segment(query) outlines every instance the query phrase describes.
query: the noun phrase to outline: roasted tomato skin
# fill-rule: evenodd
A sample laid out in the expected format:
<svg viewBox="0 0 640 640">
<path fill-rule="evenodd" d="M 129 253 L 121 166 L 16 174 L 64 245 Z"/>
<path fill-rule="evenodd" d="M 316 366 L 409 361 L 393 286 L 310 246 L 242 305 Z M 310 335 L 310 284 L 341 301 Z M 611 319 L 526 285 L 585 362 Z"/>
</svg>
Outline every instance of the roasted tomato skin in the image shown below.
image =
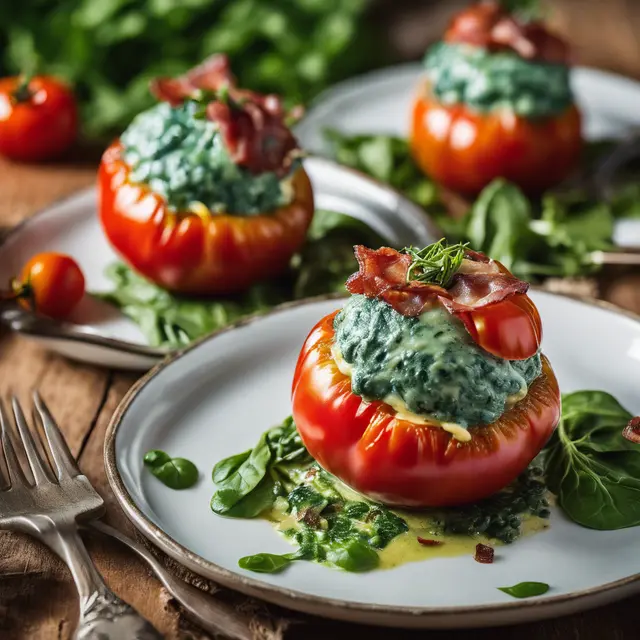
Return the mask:
<svg viewBox="0 0 640 640">
<path fill-rule="evenodd" d="M 294 194 L 292 203 L 262 215 L 246 216 L 171 211 L 163 198 L 145 185 L 129 182 L 130 168 L 121 156 L 121 145 L 117 141 L 104 152 L 98 175 L 99 213 L 104 231 L 111 244 L 131 267 L 155 283 L 171 291 L 187 294 L 208 295 L 231 293 L 244 290 L 257 281 L 276 276 L 285 270 L 292 255 L 302 246 L 314 212 L 313 191 L 307 175 L 301 167 L 292 178 Z"/>
<path fill-rule="evenodd" d="M 417 163 L 426 174 L 452 190 L 474 196 L 493 180 L 500 177 L 515 183 L 529 194 L 538 194 L 562 181 L 577 166 L 582 148 L 581 116 L 575 104 L 557 116 L 535 119 L 522 117 L 506 109 L 485 113 L 476 112 L 463 104 L 443 105 L 423 87 L 413 106 L 410 140 L 412 153 Z"/>
<path fill-rule="evenodd" d="M 311 331 L 300 353 L 294 376 L 292 392 L 293 417 L 305 446 L 322 467 L 361 493 L 386 504 L 411 507 L 435 507 L 465 504 L 487 497 L 505 487 L 520 474 L 540 451 L 557 425 L 560 415 L 560 395 L 557 381 L 547 359 L 543 357 L 543 374 L 531 385 L 527 397 L 490 425 L 470 427 L 471 441 L 464 443 L 456 440 L 440 427 L 416 424 L 396 417 L 396 412 L 383 401 L 367 402 L 352 392 L 350 378 L 339 371 L 331 353 L 335 312 L 323 318 Z"/>
</svg>

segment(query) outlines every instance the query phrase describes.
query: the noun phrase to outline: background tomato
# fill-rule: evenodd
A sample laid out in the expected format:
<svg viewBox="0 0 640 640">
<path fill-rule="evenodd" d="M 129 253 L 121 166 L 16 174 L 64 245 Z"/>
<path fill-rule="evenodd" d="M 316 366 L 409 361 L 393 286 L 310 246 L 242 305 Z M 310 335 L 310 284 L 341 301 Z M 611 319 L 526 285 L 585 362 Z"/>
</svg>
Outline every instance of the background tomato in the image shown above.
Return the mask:
<svg viewBox="0 0 640 640">
<path fill-rule="evenodd" d="M 129 166 L 121 159 L 119 143 L 115 143 L 104 153 L 99 172 L 99 213 L 106 236 L 125 261 L 140 273 L 164 288 L 180 293 L 208 295 L 242 291 L 255 282 L 278 275 L 286 269 L 292 256 L 303 244 L 314 213 L 313 191 L 308 176 L 301 167 L 292 177 L 294 194 L 292 203 L 262 215 L 242 216 L 170 211 L 163 198 L 144 185 L 128 182 Z"/>
<path fill-rule="evenodd" d="M 10 158 L 23 161 L 37 161 L 50 159 L 60 155 L 69 148 L 77 136 L 78 122 L 77 108 L 75 98 L 71 90 L 57 79 L 45 76 L 37 76 L 24 83 L 19 76 L 0 79 L 0 153 Z"/>
<path fill-rule="evenodd" d="M 384 503 L 414 507 L 454 505 L 477 501 L 503 488 L 517 477 L 540 451 L 557 425 L 560 413 L 560 396 L 557 381 L 548 361 L 543 356 L 543 373 L 530 387 L 527 397 L 490 425 L 470 428 L 471 440 L 464 443 L 457 441 L 440 427 L 416 424 L 396 417 L 395 411 L 383 402 L 366 402 L 352 392 L 350 378 L 339 371 L 331 354 L 334 313 L 322 319 L 311 332 L 302 349 L 294 375 L 292 399 L 294 419 L 305 446 L 321 466 L 360 492 Z"/>
<path fill-rule="evenodd" d="M 501 177 L 515 183 L 530 194 L 539 193 L 563 180 L 577 165 L 582 147 L 580 112 L 574 105 L 556 117 L 529 120 L 504 109 L 488 113 L 473 112 L 463 104 L 445 106 L 426 94 L 417 98 L 414 104 L 410 143 L 415 160 L 424 172 L 448 188 L 469 195 L 478 193 L 495 178 Z"/>
<path fill-rule="evenodd" d="M 14 284 L 14 292 L 17 296 L 22 306 L 47 316 L 58 319 L 65 319 L 77 305 L 85 294 L 85 282 L 83 274 L 76 262 L 69 256 L 52 252 L 39 254 L 30 259 L 23 269 L 19 281 Z"/>
</svg>

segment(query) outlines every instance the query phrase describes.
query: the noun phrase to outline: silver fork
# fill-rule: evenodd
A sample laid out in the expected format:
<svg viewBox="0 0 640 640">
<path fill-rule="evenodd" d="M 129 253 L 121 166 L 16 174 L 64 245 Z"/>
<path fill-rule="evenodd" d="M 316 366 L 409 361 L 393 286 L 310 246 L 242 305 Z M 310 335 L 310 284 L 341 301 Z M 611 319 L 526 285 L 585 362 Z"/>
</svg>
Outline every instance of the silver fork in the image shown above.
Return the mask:
<svg viewBox="0 0 640 640">
<path fill-rule="evenodd" d="M 43 457 L 37 447 L 19 402 L 14 396 L 11 401 L 15 426 L 21 445 L 17 443 L 5 408 L 0 398 L 1 443 L 6 465 L 6 477 L 0 495 L 0 529 L 20 531 L 36 537 L 57 554 L 69 566 L 80 597 L 80 620 L 74 636 L 79 639 L 108 640 L 156 640 L 162 637 L 151 625 L 107 587 L 94 565 L 78 533 L 78 521 L 95 519 L 104 512 L 104 502 L 78 468 L 62 436 L 45 404 L 36 391 L 34 395 L 33 418 L 33 430 L 51 462 Z M 33 483 L 27 479 L 16 452 L 18 446 L 22 449 L 30 467 Z M 38 420 L 47 438 L 39 436 Z"/>
</svg>

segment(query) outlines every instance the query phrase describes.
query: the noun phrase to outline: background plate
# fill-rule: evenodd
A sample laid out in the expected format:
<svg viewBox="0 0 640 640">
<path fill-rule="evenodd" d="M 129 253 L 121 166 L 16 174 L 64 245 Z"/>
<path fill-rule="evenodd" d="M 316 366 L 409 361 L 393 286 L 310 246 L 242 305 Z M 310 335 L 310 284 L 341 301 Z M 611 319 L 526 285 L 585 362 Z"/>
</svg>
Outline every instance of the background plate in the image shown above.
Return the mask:
<svg viewBox="0 0 640 640">
<path fill-rule="evenodd" d="M 470 556 L 437 559 L 366 574 L 351 574 L 304 562 L 295 563 L 280 575 L 261 575 L 243 571 L 236 566 L 239 557 L 258 552 L 284 553 L 292 549 L 265 521 L 225 519 L 210 512 L 209 503 L 213 490 L 210 473 L 217 460 L 253 446 L 262 432 L 290 414 L 290 390 L 292 375 L 299 350 L 309 330 L 324 315 L 342 303 L 336 298 L 296 304 L 214 335 L 153 371 L 134 386 L 112 420 L 105 445 L 107 475 L 117 498 L 139 529 L 170 555 L 193 570 L 233 588 L 290 607 L 331 617 L 378 624 L 430 627 L 455 627 L 504 624 L 560 615 L 605 603 L 640 590 L 640 528 L 603 532 L 581 528 L 553 509 L 551 529 L 498 550 L 498 561 L 491 565 L 479 565 Z M 610 308 L 538 291 L 532 295 L 541 313 L 545 329 L 544 348 L 550 358 L 564 391 L 591 388 L 612 392 L 632 413 L 640 412 L 637 381 L 640 377 L 640 322 Z M 201 480 L 192 490 L 179 492 L 168 489 L 143 469 L 142 456 L 152 447 L 192 459 L 201 471 Z M 496 589 L 522 581 L 542 581 L 553 586 L 546 596 L 518 602 Z"/>
<path fill-rule="evenodd" d="M 334 128 L 347 134 L 379 133 L 407 137 L 409 128 L 411 108 L 418 84 L 424 73 L 421 63 L 410 63 L 376 71 L 340 83 L 320 95 L 302 122 L 297 125 L 296 132 L 302 145 L 311 152 L 330 155 L 330 146 L 322 135 L 325 128 Z M 591 68 L 577 67 L 572 70 L 572 87 L 584 117 L 584 133 L 588 140 L 607 138 L 623 138 L 638 132 L 640 125 L 640 82 Z M 616 224 L 614 239 L 620 246 L 640 246 L 640 220 L 623 220 Z"/>
</svg>

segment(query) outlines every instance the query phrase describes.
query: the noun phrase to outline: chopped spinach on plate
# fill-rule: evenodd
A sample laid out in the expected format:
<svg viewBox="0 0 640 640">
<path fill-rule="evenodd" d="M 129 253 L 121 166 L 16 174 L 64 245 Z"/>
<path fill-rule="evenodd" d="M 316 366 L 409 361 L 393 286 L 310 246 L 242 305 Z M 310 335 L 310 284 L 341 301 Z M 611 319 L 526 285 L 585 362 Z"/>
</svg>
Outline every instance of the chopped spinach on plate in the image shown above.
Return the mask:
<svg viewBox="0 0 640 640">
<path fill-rule="evenodd" d="M 236 295 L 206 299 L 191 298 L 175 295 L 152 283 L 122 263 L 112 264 L 106 274 L 114 286 L 110 292 L 94 294 L 116 306 L 139 326 L 151 346 L 182 347 L 199 337 L 224 327 L 248 315 L 266 312 L 281 303 L 327 293 L 344 291 L 345 279 L 358 269 L 353 253 L 353 244 L 379 246 L 385 243 L 384 239 L 364 222 L 341 213 L 317 210 L 309 230 L 307 241 L 300 252 L 292 258 L 289 271 L 279 278 L 254 284 L 246 291 Z"/>
</svg>

